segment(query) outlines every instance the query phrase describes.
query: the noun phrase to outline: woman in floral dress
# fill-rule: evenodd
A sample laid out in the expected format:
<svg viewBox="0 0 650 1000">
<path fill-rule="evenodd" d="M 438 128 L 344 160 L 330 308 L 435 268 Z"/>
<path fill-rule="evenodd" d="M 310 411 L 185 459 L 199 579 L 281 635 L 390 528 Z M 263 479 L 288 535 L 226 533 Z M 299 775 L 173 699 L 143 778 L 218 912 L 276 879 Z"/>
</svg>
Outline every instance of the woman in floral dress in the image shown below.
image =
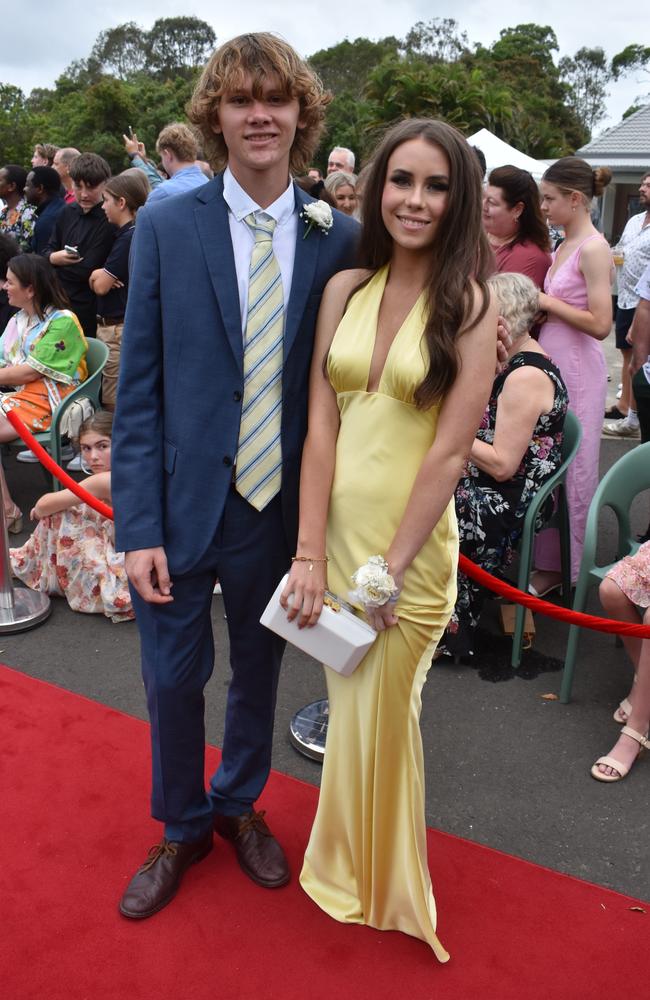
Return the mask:
<svg viewBox="0 0 650 1000">
<path fill-rule="evenodd" d="M 511 562 L 521 534 L 524 517 L 535 493 L 560 464 L 563 427 L 568 404 L 567 391 L 559 371 L 529 333 L 538 305 L 538 289 L 529 277 L 513 273 L 500 273 L 487 281 L 498 301 L 501 314 L 510 328 L 512 341 L 505 368 L 495 379 L 491 396 L 469 457 L 465 474 L 460 479 L 455 495 L 461 553 L 489 572 L 498 572 Z M 485 594 L 484 589 L 459 572 L 457 604 L 438 652 L 456 657 L 472 655 L 474 633 L 478 623 Z"/>
<path fill-rule="evenodd" d="M 123 553 L 115 553 L 113 522 L 94 511 L 68 489 L 41 496 L 31 513 L 31 517 L 39 522 L 34 532 L 22 547 L 9 550 L 13 574 L 32 589 L 65 597 L 73 610 L 88 613 L 102 613 L 115 622 L 134 618 L 125 570 Z M 110 503 L 110 466 L 112 414 L 101 410 L 81 425 L 79 440 L 82 461 L 93 474 L 82 483 L 86 490 L 99 499 Z"/>
</svg>

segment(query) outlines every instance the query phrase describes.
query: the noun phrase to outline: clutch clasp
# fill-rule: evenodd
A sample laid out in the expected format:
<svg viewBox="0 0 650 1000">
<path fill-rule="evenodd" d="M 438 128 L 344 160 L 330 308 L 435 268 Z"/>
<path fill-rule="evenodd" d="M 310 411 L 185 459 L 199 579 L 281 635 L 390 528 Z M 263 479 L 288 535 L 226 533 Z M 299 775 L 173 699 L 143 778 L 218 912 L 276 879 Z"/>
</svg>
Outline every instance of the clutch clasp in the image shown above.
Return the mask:
<svg viewBox="0 0 650 1000">
<path fill-rule="evenodd" d="M 326 592 L 323 599 L 325 605 L 329 607 L 332 610 L 337 613 L 341 611 L 341 605 L 333 596 Z"/>
</svg>

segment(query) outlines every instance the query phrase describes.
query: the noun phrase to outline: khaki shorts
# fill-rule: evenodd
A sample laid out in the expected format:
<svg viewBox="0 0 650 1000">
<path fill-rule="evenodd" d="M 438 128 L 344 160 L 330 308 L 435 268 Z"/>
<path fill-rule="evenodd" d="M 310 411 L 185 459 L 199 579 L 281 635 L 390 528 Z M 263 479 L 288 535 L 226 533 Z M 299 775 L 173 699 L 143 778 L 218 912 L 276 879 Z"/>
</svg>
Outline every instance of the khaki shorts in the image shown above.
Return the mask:
<svg viewBox="0 0 650 1000">
<path fill-rule="evenodd" d="M 111 411 L 115 410 L 120 357 L 123 323 L 112 326 L 97 326 L 97 338 L 107 345 L 109 354 L 102 376 L 102 404 L 104 408 Z"/>
</svg>

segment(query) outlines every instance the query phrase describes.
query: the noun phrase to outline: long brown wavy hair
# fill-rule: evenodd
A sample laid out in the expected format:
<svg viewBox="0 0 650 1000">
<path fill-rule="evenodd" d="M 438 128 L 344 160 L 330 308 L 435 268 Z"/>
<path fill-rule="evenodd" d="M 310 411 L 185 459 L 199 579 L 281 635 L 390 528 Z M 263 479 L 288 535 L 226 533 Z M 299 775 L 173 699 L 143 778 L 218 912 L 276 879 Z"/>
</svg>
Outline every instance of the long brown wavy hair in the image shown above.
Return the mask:
<svg viewBox="0 0 650 1000">
<path fill-rule="evenodd" d="M 394 243 L 383 222 L 381 207 L 388 162 L 395 149 L 405 142 L 419 138 L 442 148 L 449 161 L 449 186 L 446 212 L 439 221 L 430 253 L 430 264 L 425 289 L 427 296 L 427 322 L 423 333 L 430 360 L 427 374 L 415 393 L 416 406 L 424 410 L 439 401 L 452 386 L 458 374 L 459 364 L 456 342 L 458 335 L 475 327 L 486 313 L 490 300 L 486 280 L 494 270 L 493 256 L 482 225 L 482 177 L 476 154 L 459 131 L 444 121 L 425 118 L 415 118 L 402 121 L 389 129 L 374 154 L 364 192 L 363 224 L 359 247 L 360 266 L 376 271 L 391 261 Z M 476 317 L 468 323 L 475 306 L 475 282 L 483 301 Z"/>
</svg>

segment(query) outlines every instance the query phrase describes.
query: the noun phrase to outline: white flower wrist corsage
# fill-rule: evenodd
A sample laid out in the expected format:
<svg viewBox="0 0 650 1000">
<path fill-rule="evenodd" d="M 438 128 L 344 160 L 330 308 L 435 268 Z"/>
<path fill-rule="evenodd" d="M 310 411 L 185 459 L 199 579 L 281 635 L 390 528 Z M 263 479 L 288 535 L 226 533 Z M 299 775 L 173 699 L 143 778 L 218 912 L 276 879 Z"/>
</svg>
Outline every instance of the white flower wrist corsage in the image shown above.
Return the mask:
<svg viewBox="0 0 650 1000">
<path fill-rule="evenodd" d="M 366 564 L 357 569 L 351 578 L 356 587 L 354 591 L 349 592 L 350 599 L 367 607 L 379 607 L 389 602 L 395 603 L 399 596 L 400 591 L 397 587 L 394 579 L 388 571 L 388 564 L 382 556 L 377 555 L 369 558 Z"/>
<path fill-rule="evenodd" d="M 305 205 L 299 215 L 307 225 L 303 238 L 304 240 L 315 226 L 320 229 L 326 236 L 333 225 L 333 214 L 330 205 L 324 201 L 319 200 Z"/>
</svg>

